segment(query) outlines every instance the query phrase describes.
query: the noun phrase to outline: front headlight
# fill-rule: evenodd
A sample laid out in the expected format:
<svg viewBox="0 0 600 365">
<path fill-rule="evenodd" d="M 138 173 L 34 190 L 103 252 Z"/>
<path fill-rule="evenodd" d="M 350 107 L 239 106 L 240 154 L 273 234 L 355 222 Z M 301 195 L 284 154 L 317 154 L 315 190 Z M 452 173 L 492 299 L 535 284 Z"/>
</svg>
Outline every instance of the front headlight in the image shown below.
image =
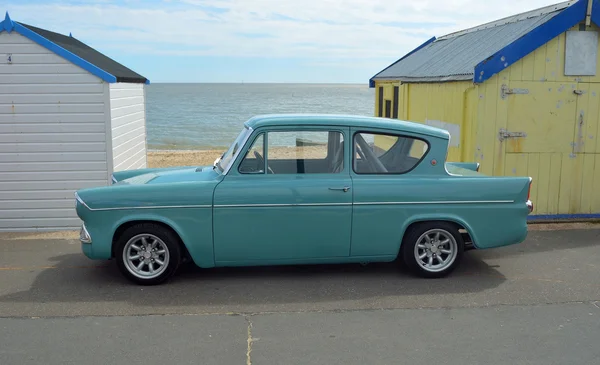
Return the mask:
<svg viewBox="0 0 600 365">
<path fill-rule="evenodd" d="M 111 179 L 113 184 L 117 183 L 118 182 L 116 178 L 115 179 L 114 174 L 111 174 Z"/>
</svg>

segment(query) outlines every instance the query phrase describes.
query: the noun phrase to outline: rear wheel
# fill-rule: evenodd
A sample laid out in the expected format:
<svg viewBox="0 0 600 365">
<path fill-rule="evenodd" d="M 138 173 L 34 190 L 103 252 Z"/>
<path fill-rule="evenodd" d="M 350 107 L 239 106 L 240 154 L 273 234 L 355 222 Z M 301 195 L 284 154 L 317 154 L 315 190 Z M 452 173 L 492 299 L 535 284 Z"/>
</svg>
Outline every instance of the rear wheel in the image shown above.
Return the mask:
<svg viewBox="0 0 600 365">
<path fill-rule="evenodd" d="M 115 257 L 121 273 L 132 282 L 143 285 L 154 285 L 162 283 L 175 273 L 181 262 L 181 252 L 178 237 L 170 230 L 162 226 L 150 223 L 143 223 L 127 228 L 117 240 L 115 248 Z"/>
<path fill-rule="evenodd" d="M 402 244 L 402 257 L 405 264 L 410 268 L 412 272 L 419 276 L 429 278 L 436 278 L 443 277 L 449 274 L 458 266 L 464 251 L 464 242 L 459 231 L 453 224 L 446 222 L 425 222 L 413 227 L 406 234 Z"/>
</svg>

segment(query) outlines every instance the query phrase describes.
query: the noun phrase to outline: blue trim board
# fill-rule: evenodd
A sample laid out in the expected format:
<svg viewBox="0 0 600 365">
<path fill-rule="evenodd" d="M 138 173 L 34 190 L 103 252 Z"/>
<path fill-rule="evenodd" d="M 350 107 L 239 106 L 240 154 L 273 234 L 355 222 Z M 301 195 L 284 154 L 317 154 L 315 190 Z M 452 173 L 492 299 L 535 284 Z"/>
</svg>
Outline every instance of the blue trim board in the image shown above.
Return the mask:
<svg viewBox="0 0 600 365">
<path fill-rule="evenodd" d="M 594 0 L 592 6 L 592 11 L 591 18 L 592 22 L 599 26 L 600 26 L 600 0 Z M 586 11 L 587 13 L 587 8 Z"/>
<path fill-rule="evenodd" d="M 600 213 L 594 213 L 590 214 L 568 214 L 534 215 L 529 215 L 526 220 L 544 220 L 567 219 L 600 219 Z"/>
<path fill-rule="evenodd" d="M 566 8 L 551 19 L 505 47 L 487 59 L 475 66 L 473 83 L 481 83 L 518 61 L 539 47 L 543 45 L 583 20 L 585 20 L 587 9 L 587 0 L 579 0 L 578 2 Z M 592 18 L 594 18 L 594 10 L 600 11 L 594 7 L 592 9 Z M 594 0 L 595 5 L 599 0 Z"/>
<path fill-rule="evenodd" d="M 86 61 L 36 33 L 18 23 L 13 22 L 15 31 L 42 46 L 46 48 L 96 76 L 109 83 L 116 83 L 117 79 L 114 75 L 110 74 L 105 71 Z"/>
<path fill-rule="evenodd" d="M 14 24 L 10 18 L 10 17 L 7 11 L 5 15 L 5 19 L 1 22 L 0 23 L 0 32 L 4 30 L 5 30 L 9 33 L 13 30 L 14 26 Z"/>
<path fill-rule="evenodd" d="M 434 36 L 411 51 L 393 63 L 387 67 L 380 71 L 369 80 L 369 88 L 373 88 L 375 85 L 373 78 L 377 76 L 377 75 L 391 67 L 397 63 L 403 60 L 407 57 L 411 55 L 436 40 L 436 37 Z"/>
</svg>

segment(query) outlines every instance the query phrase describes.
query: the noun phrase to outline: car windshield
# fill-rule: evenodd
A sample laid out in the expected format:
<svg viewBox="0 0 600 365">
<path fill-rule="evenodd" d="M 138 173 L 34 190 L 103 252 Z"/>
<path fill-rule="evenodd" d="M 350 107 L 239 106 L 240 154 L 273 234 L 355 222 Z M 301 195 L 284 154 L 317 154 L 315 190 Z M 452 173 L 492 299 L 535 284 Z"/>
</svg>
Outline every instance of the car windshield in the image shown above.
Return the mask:
<svg viewBox="0 0 600 365">
<path fill-rule="evenodd" d="M 215 161 L 214 167 L 218 168 L 222 172 L 226 171 L 231 163 L 233 163 L 235 157 L 238 153 L 243 143 L 251 131 L 246 125 L 236 139 L 229 148 L 220 158 Z"/>
</svg>

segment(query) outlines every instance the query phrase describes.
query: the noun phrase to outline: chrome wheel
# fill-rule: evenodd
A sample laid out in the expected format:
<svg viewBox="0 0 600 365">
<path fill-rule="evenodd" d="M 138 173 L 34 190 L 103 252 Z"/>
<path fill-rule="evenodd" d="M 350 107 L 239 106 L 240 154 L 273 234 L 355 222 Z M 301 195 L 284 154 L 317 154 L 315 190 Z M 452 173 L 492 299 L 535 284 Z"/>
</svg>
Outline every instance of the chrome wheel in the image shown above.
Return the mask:
<svg viewBox="0 0 600 365">
<path fill-rule="evenodd" d="M 142 279 L 152 279 L 161 275 L 167 268 L 169 264 L 170 256 L 168 247 L 161 239 L 154 235 L 145 233 L 147 234 L 139 234 L 129 239 L 125 245 L 122 253 L 125 266 L 130 273 L 136 277 Z"/>
<path fill-rule="evenodd" d="M 417 243 L 414 248 L 414 256 L 420 267 L 429 272 L 436 273 L 444 270 L 453 264 L 456 259 L 458 252 L 458 245 L 453 235 L 448 231 L 441 229 L 432 229 L 425 232 L 418 238 Z"/>
</svg>

